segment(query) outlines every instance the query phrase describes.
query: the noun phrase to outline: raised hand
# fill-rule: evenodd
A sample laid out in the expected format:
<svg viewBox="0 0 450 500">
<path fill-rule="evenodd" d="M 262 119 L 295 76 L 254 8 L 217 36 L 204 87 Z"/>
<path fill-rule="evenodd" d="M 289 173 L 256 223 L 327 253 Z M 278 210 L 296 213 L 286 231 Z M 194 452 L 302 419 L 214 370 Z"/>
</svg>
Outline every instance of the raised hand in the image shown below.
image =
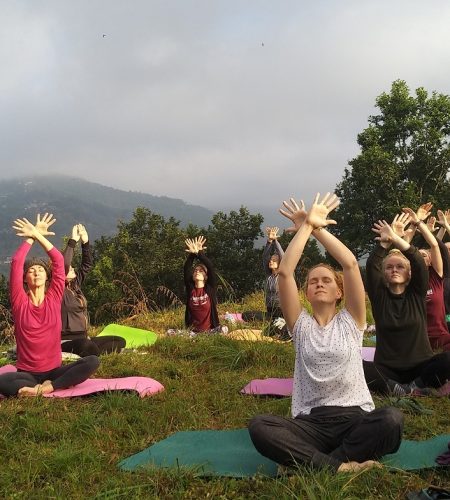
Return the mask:
<svg viewBox="0 0 450 500">
<path fill-rule="evenodd" d="M 87 243 L 89 239 L 87 231 L 84 225 L 82 224 L 78 224 L 78 233 L 82 243 L 83 244 Z"/>
<path fill-rule="evenodd" d="M 37 214 L 37 220 L 35 226 L 36 230 L 42 235 L 44 236 L 55 235 L 55 233 L 53 232 L 48 231 L 48 228 L 56 222 L 56 218 L 53 218 L 53 214 L 51 214 L 45 213 L 42 219 L 40 214 Z"/>
<path fill-rule="evenodd" d="M 203 236 L 198 236 L 196 239 L 196 246 L 198 250 L 198 252 L 206 249 L 207 247 L 205 246 L 206 242 L 206 238 Z"/>
<path fill-rule="evenodd" d="M 16 235 L 21 237 L 28 238 L 35 238 L 37 230 L 35 226 L 26 218 L 21 219 L 16 219 L 13 224 L 12 228 L 16 230 Z"/>
<path fill-rule="evenodd" d="M 189 253 L 197 254 L 198 252 L 196 241 L 196 239 L 189 239 L 189 238 L 185 240 L 186 248 L 186 250 L 185 251 Z"/>
<path fill-rule="evenodd" d="M 328 214 L 333 210 L 339 205 L 339 200 L 336 195 L 328 192 L 324 196 L 320 201 L 320 193 L 317 193 L 312 206 L 309 211 L 306 219 L 309 224 L 315 229 L 324 227 L 331 224 L 336 224 L 336 221 L 331 219 L 327 219 Z"/>
<path fill-rule="evenodd" d="M 446 210 L 444 213 L 442 210 L 438 210 L 437 212 L 438 218 L 437 223 L 445 227 L 450 226 L 450 210 Z"/>
<path fill-rule="evenodd" d="M 278 234 L 279 228 L 277 227 L 266 227 L 266 232 L 269 243 L 278 239 Z"/>
<path fill-rule="evenodd" d="M 426 213 L 422 207 L 425 205 L 423 205 L 418 209 L 417 213 L 412 210 L 411 208 L 407 207 L 402 209 L 402 212 L 408 215 L 409 215 L 411 223 L 417 226 L 419 222 L 423 221 L 424 219 L 420 217 L 424 217 Z M 430 214 L 429 211 L 425 218 Z"/>
<path fill-rule="evenodd" d="M 300 228 L 307 216 L 307 213 L 305 209 L 304 201 L 300 199 L 300 205 L 298 205 L 294 198 L 290 198 L 290 205 L 287 201 L 283 201 L 283 204 L 286 209 L 287 210 L 279 209 L 279 212 L 284 216 L 293 222 L 293 226 L 286 229 L 286 232 L 296 232 Z"/>
<path fill-rule="evenodd" d="M 391 245 L 393 240 L 396 236 L 396 234 L 388 223 L 384 220 L 379 220 L 375 222 L 371 230 L 379 235 L 374 240 L 379 241 L 380 245 L 387 249 Z"/>
<path fill-rule="evenodd" d="M 427 221 L 426 224 L 431 233 L 436 232 L 437 228 L 435 225 L 437 221 L 436 217 L 432 216 L 430 216 Z"/>
<path fill-rule="evenodd" d="M 78 224 L 73 226 L 71 235 L 71 239 L 77 242 L 78 241 L 80 237 L 78 229 Z"/>
<path fill-rule="evenodd" d="M 392 222 L 391 227 L 395 234 L 396 234 L 403 239 L 406 234 L 405 228 L 409 223 L 411 219 L 411 218 L 409 214 L 402 212 L 404 213 L 398 214 L 394 217 L 394 218 Z"/>
<path fill-rule="evenodd" d="M 417 209 L 416 215 L 418 220 L 414 222 L 422 221 L 425 221 L 431 213 L 431 209 L 434 205 L 430 202 L 423 204 Z"/>
</svg>

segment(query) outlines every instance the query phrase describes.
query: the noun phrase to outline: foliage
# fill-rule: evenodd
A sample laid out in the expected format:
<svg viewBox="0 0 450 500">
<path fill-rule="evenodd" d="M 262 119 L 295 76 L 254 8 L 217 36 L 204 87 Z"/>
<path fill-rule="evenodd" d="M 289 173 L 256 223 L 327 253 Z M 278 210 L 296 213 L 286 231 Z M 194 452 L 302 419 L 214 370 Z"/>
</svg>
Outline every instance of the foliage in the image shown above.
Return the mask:
<svg viewBox="0 0 450 500">
<path fill-rule="evenodd" d="M 373 237 L 371 230 L 374 221 L 383 218 L 390 221 L 402 207 L 409 206 L 414 209 L 424 202 L 431 201 L 437 208 L 446 209 L 450 203 L 450 184 L 447 177 L 450 164 L 450 97 L 434 92 L 430 95 L 424 88 L 418 88 L 413 97 L 404 81 L 398 80 L 393 82 L 390 93 L 382 93 L 375 101 L 381 113 L 369 117 L 369 126 L 358 135 L 358 143 L 361 149 L 360 154 L 349 162 L 350 168 L 346 168 L 343 179 L 335 191 L 342 201 L 334 216 L 338 222 L 337 230 L 341 239 L 360 257 L 367 253 L 371 248 Z"/>
<path fill-rule="evenodd" d="M 118 317 L 125 317 L 164 307 L 177 306 L 184 302 L 183 266 L 186 254 L 184 241 L 186 237 L 192 237 L 202 234 L 207 238 L 207 253 L 217 271 L 219 286 L 219 297 L 223 300 L 234 296 L 241 297 L 261 286 L 261 250 L 255 247 L 255 241 L 262 235 L 261 231 L 262 215 L 253 215 L 243 206 L 238 212 L 232 211 L 229 215 L 219 212 L 213 216 L 212 224 L 206 229 L 191 224 L 183 231 L 179 226 L 179 222 L 172 218 L 167 220 L 145 208 L 140 207 L 135 210 L 131 222 L 120 222 L 115 236 L 101 238 L 94 244 L 94 258 L 95 264 L 85 284 L 85 291 L 93 322 L 107 322 Z"/>
<path fill-rule="evenodd" d="M 140 207 L 135 210 L 131 222 L 119 222 L 117 235 L 107 238 L 103 237 L 95 244 L 94 251 L 95 264 L 86 283 L 85 291 L 90 308 L 96 311 L 95 319 L 99 321 L 111 319 L 118 313 L 124 317 L 156 307 L 165 305 L 164 294 L 157 293 L 157 287 L 164 287 L 179 295 L 182 291 L 181 271 L 184 257 L 183 253 L 185 234 L 179 227 L 179 223 L 172 218 L 166 221 L 162 216 L 153 213 L 147 208 Z"/>
<path fill-rule="evenodd" d="M 231 211 L 228 215 L 220 211 L 212 217 L 212 223 L 207 229 L 205 234 L 207 241 L 208 254 L 219 273 L 230 286 L 236 297 L 240 298 L 261 286 L 261 278 L 256 278 L 263 275 L 260 272 L 262 255 L 261 250 L 255 248 L 255 242 L 257 238 L 263 236 L 261 229 L 263 218 L 260 214 L 252 215 L 246 207 L 242 207 L 237 211 Z"/>
</svg>

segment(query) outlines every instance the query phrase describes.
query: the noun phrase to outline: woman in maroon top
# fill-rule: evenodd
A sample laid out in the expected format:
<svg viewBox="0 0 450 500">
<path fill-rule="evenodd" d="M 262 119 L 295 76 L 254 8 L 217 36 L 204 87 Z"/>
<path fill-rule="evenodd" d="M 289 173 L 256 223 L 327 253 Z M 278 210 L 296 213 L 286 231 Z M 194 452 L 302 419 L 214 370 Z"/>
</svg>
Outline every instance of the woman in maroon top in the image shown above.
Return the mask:
<svg viewBox="0 0 450 500">
<path fill-rule="evenodd" d="M 419 251 L 428 269 L 429 278 L 426 299 L 427 327 L 427 331 L 431 347 L 434 349 L 450 350 L 450 335 L 447 328 L 445 312 L 444 291 L 444 278 L 449 275 L 449 261 L 448 252 L 444 244 L 437 238 L 433 234 L 436 218 L 434 217 L 429 217 L 432 206 L 431 202 L 421 206 L 416 214 L 410 209 L 405 209 L 406 213 L 410 216 L 413 223 L 413 229 L 407 233 L 407 241 L 410 241 L 415 232 L 419 220 L 426 220 L 429 216 L 427 224 L 429 232 L 423 234 L 425 240 L 430 246 L 430 248 L 422 248 Z"/>
<path fill-rule="evenodd" d="M 217 280 L 215 272 L 211 262 L 204 254 L 206 239 L 202 236 L 192 239 L 186 239 L 186 251 L 189 253 L 184 266 L 184 279 L 186 291 L 186 302 L 185 321 L 186 327 L 194 333 L 206 332 L 215 333 L 227 333 L 226 326 L 221 328 L 217 308 Z M 192 270 L 192 265 L 197 258 L 197 262 Z"/>
</svg>

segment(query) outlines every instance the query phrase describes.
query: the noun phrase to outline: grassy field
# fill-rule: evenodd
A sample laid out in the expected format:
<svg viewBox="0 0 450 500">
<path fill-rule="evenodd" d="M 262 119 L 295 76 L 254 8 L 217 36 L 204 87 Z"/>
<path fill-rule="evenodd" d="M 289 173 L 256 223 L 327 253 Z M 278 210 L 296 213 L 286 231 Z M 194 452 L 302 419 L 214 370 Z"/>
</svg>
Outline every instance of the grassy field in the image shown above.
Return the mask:
<svg viewBox="0 0 450 500">
<path fill-rule="evenodd" d="M 159 380 L 165 387 L 165 391 L 153 397 L 141 399 L 133 393 L 107 393 L 83 398 L 63 399 L 10 399 L 1 401 L 1 428 L 0 441 L 2 464 L 0 471 L 0 497 L 5 498 L 222 498 L 300 498 L 317 499 L 404 498 L 408 491 L 420 489 L 429 485 L 446 486 L 450 485 L 450 472 L 440 469 L 411 473 L 374 470 L 358 474 L 332 475 L 325 471 L 314 472 L 305 468 L 291 476 L 274 479 L 259 477 L 248 479 L 206 479 L 198 477 L 193 470 L 144 470 L 136 473 L 122 472 L 117 469 L 117 462 L 178 431 L 209 429 L 232 429 L 245 427 L 251 416 L 260 413 L 274 413 L 288 416 L 290 411 L 290 399 L 272 399 L 241 396 L 238 391 L 253 378 L 292 376 L 294 357 L 292 345 L 243 342 L 217 336 L 190 340 L 179 338 L 162 338 L 151 348 L 137 352 L 103 357 L 97 377 L 114 377 L 144 375 Z M 450 398 L 421 398 L 423 405 L 435 411 L 432 415 L 406 415 L 405 439 L 425 439 L 450 431 Z M 128 324 L 153 329 L 161 333 L 169 326 L 178 326 L 182 320 L 182 311 L 149 314 Z M 228 304 L 220 307 L 224 310 L 236 310 L 237 306 Z M 376 398 L 377 407 L 385 405 L 385 400 Z M 246 308 L 256 305 L 249 302 Z"/>
</svg>

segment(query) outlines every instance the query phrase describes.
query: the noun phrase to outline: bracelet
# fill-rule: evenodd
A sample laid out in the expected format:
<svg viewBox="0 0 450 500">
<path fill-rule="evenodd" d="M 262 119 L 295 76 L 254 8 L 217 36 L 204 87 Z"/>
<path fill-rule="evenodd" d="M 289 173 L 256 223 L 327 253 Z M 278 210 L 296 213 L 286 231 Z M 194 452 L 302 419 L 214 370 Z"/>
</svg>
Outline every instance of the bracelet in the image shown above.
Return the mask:
<svg viewBox="0 0 450 500">
<path fill-rule="evenodd" d="M 423 220 L 420 220 L 416 222 L 411 222 L 410 224 L 417 228 L 421 223 L 425 223 L 424 222 Z"/>
</svg>

